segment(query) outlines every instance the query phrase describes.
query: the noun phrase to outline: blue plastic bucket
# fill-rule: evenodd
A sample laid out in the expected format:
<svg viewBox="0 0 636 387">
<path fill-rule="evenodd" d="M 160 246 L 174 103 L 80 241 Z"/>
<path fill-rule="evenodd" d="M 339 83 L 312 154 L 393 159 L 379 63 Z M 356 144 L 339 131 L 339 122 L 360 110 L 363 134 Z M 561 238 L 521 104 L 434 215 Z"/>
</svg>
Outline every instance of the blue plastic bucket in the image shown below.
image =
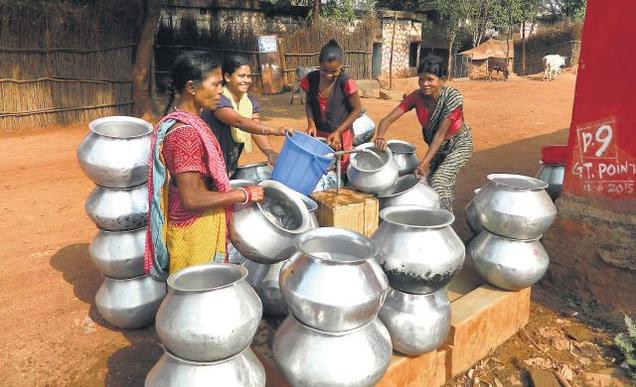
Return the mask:
<svg viewBox="0 0 636 387">
<path fill-rule="evenodd" d="M 305 195 L 310 195 L 323 175 L 327 173 L 327 169 L 333 161 L 334 157 L 325 157 L 321 155 L 333 152 L 331 148 L 317 139 L 303 133 L 297 132 L 292 136 L 288 134 L 272 172 L 272 179 L 277 181 L 296 191 Z"/>
</svg>

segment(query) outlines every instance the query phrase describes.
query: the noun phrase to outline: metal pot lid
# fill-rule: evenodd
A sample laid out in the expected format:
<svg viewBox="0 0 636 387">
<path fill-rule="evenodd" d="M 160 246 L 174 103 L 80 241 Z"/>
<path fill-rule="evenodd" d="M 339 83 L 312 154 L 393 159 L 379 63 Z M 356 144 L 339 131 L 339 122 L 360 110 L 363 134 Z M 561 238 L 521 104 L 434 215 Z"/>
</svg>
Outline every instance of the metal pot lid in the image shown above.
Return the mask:
<svg viewBox="0 0 636 387">
<path fill-rule="evenodd" d="M 90 131 L 98 135 L 111 138 L 122 139 L 131 139 L 145 136 L 153 132 L 153 126 L 148 122 L 139 118 L 127 116 L 109 116 L 107 117 L 99 118 L 89 123 L 89 127 Z"/>
<path fill-rule="evenodd" d="M 505 187 L 513 190 L 524 191 L 539 191 L 548 187 L 548 184 L 538 179 L 522 175 L 510 174 L 489 174 L 487 177 L 488 180 L 497 185 Z"/>
</svg>

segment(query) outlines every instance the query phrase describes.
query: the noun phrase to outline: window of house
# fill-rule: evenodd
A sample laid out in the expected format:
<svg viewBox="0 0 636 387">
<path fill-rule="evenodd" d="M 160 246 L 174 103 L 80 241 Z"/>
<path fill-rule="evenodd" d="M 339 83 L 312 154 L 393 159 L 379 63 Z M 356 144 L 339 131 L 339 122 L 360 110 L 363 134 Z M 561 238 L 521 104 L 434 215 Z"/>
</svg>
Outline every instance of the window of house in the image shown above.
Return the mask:
<svg viewBox="0 0 636 387">
<path fill-rule="evenodd" d="M 410 43 L 409 50 L 409 67 L 417 67 L 418 63 L 418 49 L 421 43 L 417 42 L 415 43 Z"/>
</svg>

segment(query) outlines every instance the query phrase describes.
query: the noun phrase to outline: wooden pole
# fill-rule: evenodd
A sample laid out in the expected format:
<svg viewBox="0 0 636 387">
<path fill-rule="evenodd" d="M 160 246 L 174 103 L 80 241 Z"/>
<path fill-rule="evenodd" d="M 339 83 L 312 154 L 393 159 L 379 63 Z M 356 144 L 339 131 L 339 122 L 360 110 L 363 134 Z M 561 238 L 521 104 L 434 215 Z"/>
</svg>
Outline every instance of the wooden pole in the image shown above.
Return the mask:
<svg viewBox="0 0 636 387">
<path fill-rule="evenodd" d="M 277 37 L 277 44 L 279 52 L 281 68 L 282 77 L 283 81 L 283 88 L 285 89 L 287 86 L 292 84 L 292 83 L 288 78 L 288 74 L 286 61 L 285 50 L 283 43 L 283 40 L 279 37 Z M 298 82 L 298 80 L 295 81 Z"/>
<path fill-rule="evenodd" d="M 312 11 L 312 23 L 314 26 L 317 22 L 320 16 L 320 1 L 322 0 L 313 0 Z"/>
<path fill-rule="evenodd" d="M 161 2 L 158 0 L 146 0 L 144 10 L 144 17 L 136 52 L 133 68 L 133 99 L 134 103 L 133 110 L 133 115 L 147 119 L 152 120 L 154 113 L 152 108 L 148 77 L 149 77 L 150 64 L 151 58 L 154 54 L 153 48 L 155 33 L 160 18 L 161 8 Z"/>
<path fill-rule="evenodd" d="M 393 66 L 394 44 L 395 38 L 397 19 L 397 11 L 394 11 L 393 27 L 390 51 L 389 72 L 389 89 L 392 89 L 393 70 Z"/>
<path fill-rule="evenodd" d="M 521 68 L 522 76 L 526 76 L 526 22 L 527 21 L 523 20 L 522 25 L 522 55 Z"/>
</svg>

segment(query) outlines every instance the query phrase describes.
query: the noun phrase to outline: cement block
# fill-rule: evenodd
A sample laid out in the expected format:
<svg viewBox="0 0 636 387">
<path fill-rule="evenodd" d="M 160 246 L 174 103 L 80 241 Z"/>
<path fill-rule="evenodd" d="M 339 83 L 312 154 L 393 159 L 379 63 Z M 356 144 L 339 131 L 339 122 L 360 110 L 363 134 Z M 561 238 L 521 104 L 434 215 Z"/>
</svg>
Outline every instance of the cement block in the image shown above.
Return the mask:
<svg viewBox="0 0 636 387">
<path fill-rule="evenodd" d="M 530 312 L 530 288 L 514 292 L 506 291 L 488 285 L 484 285 L 451 303 L 452 317 L 450 337 L 451 346 L 451 375 L 457 375 L 469 369 L 478 361 L 483 358 L 493 349 L 502 344 L 528 323 Z"/>
<path fill-rule="evenodd" d="M 433 386 L 440 386 L 446 383 L 450 379 L 449 370 L 447 366 L 450 362 L 450 353 L 446 346 L 437 350 L 415 357 L 407 357 L 396 355 L 393 356 L 389 368 L 376 387 L 410 387 Z"/>
</svg>

